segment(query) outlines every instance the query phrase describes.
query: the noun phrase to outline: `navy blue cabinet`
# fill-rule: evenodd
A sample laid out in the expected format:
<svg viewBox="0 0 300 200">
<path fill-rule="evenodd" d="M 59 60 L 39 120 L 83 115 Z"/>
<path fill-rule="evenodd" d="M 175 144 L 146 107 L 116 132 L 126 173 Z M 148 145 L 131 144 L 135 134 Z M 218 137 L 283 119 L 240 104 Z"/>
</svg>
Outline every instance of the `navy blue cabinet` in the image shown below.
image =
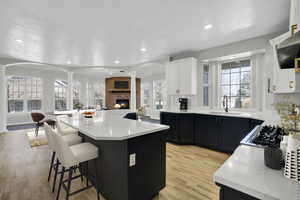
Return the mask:
<svg viewBox="0 0 300 200">
<path fill-rule="evenodd" d="M 230 117 L 220 117 L 219 120 L 220 132 L 221 140 L 220 149 L 224 152 L 232 153 L 239 145 L 241 140 L 251 131 L 250 126 L 250 119 L 246 118 Z"/>
<path fill-rule="evenodd" d="M 169 125 L 170 127 L 170 129 L 166 132 L 168 132 L 167 137 L 167 139 L 168 141 L 177 143 L 179 140 L 179 115 L 177 113 L 165 112 L 161 112 L 160 114 L 160 118 L 161 124 Z"/>
<path fill-rule="evenodd" d="M 178 143 L 183 144 L 193 144 L 194 142 L 194 114 L 190 114 L 189 113 L 185 114 L 181 114 L 179 118 L 179 135 L 178 133 L 179 138 Z"/>
<path fill-rule="evenodd" d="M 263 121 L 254 119 L 238 117 L 225 116 L 211 115 L 201 114 L 185 113 L 181 113 L 161 112 L 161 124 L 165 124 L 170 126 L 168 137 L 168 141 L 173 142 L 179 144 L 193 144 L 219 151 L 228 153 L 232 153 L 239 145 L 241 140 L 256 126 L 264 122 Z"/>
<path fill-rule="evenodd" d="M 161 112 L 160 116 L 161 122 L 161 124 L 169 125 L 170 129 L 168 131 L 168 138 L 167 136 L 168 141 L 173 142 L 179 144 L 193 144 L 194 142 L 194 114 L 186 113 L 187 114 L 182 114 L 167 112 Z"/>
<path fill-rule="evenodd" d="M 209 115 L 202 115 L 198 114 L 196 115 L 195 116 L 195 129 L 194 134 L 195 140 L 195 144 L 198 145 L 210 148 L 217 149 L 220 147 L 220 130 L 219 121 L 217 116 Z"/>
</svg>

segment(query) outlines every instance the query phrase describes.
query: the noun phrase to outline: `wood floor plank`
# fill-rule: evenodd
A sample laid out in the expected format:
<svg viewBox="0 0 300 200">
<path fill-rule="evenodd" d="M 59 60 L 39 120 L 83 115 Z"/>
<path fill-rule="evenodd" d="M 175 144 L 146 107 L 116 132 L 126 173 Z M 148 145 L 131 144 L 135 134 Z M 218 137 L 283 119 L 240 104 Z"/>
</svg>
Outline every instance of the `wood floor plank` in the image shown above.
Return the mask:
<svg viewBox="0 0 300 200">
<path fill-rule="evenodd" d="M 31 148 L 26 137 L 26 129 L 19 131 L 15 131 L 0 135 L 0 200 L 52 200 L 56 197 L 51 192 L 51 187 L 47 181 L 48 168 L 50 161 L 51 153 L 48 146 L 43 146 Z M 213 181 L 213 173 L 222 165 L 229 155 L 202 148 L 195 146 L 182 146 L 171 144 L 167 144 L 167 177 L 166 186 L 154 200 L 218 200 L 219 190 Z M 95 189 L 92 188 L 70 198 L 70 200 L 97 200 Z M 79 188 L 82 184 L 80 180 L 76 181 L 71 189 Z M 62 192 L 61 199 L 64 199 L 64 192 Z"/>
</svg>

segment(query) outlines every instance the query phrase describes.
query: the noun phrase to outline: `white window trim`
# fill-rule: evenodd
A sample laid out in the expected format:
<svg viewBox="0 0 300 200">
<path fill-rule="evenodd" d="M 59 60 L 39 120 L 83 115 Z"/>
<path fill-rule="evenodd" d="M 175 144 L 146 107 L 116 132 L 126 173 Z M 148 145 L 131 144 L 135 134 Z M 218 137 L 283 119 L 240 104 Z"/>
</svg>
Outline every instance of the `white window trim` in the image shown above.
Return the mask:
<svg viewBox="0 0 300 200">
<path fill-rule="evenodd" d="M 250 90 L 251 104 L 250 108 L 231 108 L 228 110 L 237 111 L 254 112 L 258 110 L 259 109 L 257 106 L 257 95 L 258 97 L 256 90 L 256 77 L 257 77 L 256 73 L 257 61 L 256 56 L 253 56 L 249 57 L 244 57 L 233 59 L 227 60 L 220 62 L 217 63 L 217 76 L 216 80 L 217 86 L 217 105 L 213 105 L 218 109 L 223 109 L 223 107 L 221 105 L 221 77 L 220 79 L 221 74 L 221 70 L 222 64 L 235 61 L 248 60 L 246 59 L 250 60 L 251 66 L 251 77 Z"/>
<path fill-rule="evenodd" d="M 199 88 L 200 100 L 199 104 L 201 108 L 208 109 L 212 107 L 212 94 L 211 96 L 212 88 L 212 66 L 210 62 L 204 62 L 199 65 L 201 66 L 199 71 L 200 73 L 198 75 L 200 83 L 199 84 L 200 87 L 197 88 Z M 208 77 L 208 84 L 204 84 L 203 75 L 204 77 L 204 65 L 208 65 L 209 66 Z M 204 95 L 203 90 L 206 85 L 208 88 L 208 106 L 205 106 L 204 103 Z"/>
</svg>

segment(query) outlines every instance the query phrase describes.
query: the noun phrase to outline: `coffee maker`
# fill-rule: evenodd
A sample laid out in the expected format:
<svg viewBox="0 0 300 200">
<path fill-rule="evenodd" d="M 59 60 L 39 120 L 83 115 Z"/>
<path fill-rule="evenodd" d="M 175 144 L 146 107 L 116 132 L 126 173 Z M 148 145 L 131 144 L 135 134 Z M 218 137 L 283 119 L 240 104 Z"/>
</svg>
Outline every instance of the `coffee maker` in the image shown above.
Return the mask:
<svg viewBox="0 0 300 200">
<path fill-rule="evenodd" d="M 188 110 L 188 99 L 186 98 L 179 98 L 180 108 L 180 110 Z"/>
</svg>

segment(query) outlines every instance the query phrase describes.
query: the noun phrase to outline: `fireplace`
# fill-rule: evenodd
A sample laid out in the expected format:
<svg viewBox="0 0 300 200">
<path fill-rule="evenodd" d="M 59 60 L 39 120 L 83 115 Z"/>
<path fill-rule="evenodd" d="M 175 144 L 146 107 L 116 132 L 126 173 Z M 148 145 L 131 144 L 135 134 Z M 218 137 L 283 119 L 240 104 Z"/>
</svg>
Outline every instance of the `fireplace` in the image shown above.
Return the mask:
<svg viewBox="0 0 300 200">
<path fill-rule="evenodd" d="M 116 104 L 120 105 L 120 109 L 129 109 L 130 108 L 129 103 L 129 99 L 116 99 Z"/>
</svg>

